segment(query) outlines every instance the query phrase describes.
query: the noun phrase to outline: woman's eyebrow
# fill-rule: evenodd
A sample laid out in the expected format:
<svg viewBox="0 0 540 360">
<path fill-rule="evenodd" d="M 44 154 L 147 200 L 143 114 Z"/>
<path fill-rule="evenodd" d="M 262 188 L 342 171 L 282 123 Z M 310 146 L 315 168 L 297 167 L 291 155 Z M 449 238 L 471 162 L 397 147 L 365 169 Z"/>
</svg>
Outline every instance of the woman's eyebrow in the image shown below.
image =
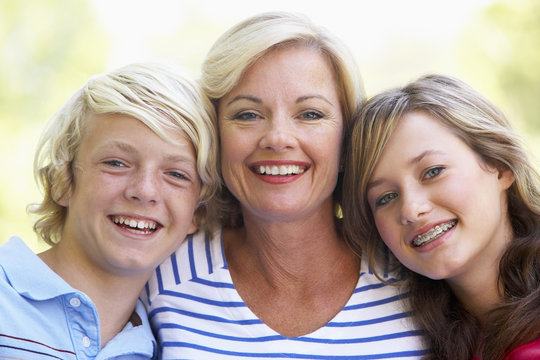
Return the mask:
<svg viewBox="0 0 540 360">
<path fill-rule="evenodd" d="M 240 100 L 247 100 L 256 103 L 261 104 L 262 102 L 263 101 L 259 98 L 253 96 L 247 95 L 237 95 L 226 104 L 228 106 L 233 103 Z"/>
<path fill-rule="evenodd" d="M 331 105 L 333 105 L 330 100 L 327 99 L 327 98 L 322 95 L 315 94 L 313 95 L 307 95 L 299 97 L 296 101 L 296 103 L 300 103 L 304 101 L 306 101 L 313 98 L 320 99 L 326 102 Z"/>
</svg>

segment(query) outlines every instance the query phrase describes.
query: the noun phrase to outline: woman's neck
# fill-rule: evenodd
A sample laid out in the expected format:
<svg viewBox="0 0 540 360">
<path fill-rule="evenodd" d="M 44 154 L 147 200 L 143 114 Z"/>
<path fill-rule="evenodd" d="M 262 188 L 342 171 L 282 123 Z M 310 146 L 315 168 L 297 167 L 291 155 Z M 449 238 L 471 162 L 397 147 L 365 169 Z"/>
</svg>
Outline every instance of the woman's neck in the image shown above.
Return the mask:
<svg viewBox="0 0 540 360">
<path fill-rule="evenodd" d="M 334 226 L 333 222 L 323 227 L 314 223 L 308 225 L 295 223 L 275 224 L 253 224 L 246 220 L 245 227 L 237 229 L 225 229 L 223 235 L 225 253 L 231 277 L 240 296 L 253 313 L 267 325 L 284 336 L 298 336 L 308 334 L 324 325 L 340 311 L 350 298 L 358 281 L 360 261 L 352 252 L 338 234 Z"/>
</svg>

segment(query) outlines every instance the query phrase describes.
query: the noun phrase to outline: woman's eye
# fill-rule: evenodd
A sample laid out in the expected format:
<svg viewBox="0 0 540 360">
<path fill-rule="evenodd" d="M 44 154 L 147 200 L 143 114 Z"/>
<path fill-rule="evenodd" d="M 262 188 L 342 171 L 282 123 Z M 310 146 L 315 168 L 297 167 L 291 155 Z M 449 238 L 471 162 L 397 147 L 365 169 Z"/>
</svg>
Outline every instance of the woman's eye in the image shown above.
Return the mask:
<svg viewBox="0 0 540 360">
<path fill-rule="evenodd" d="M 382 197 L 377 198 L 375 204 L 377 207 L 382 206 L 387 204 L 393 200 L 398 197 L 397 193 L 387 193 L 381 196 Z"/>
<path fill-rule="evenodd" d="M 258 116 L 256 113 L 252 112 L 243 112 L 234 116 L 235 121 L 236 120 L 240 120 L 244 121 L 249 120 L 253 120 L 257 118 Z"/>
<path fill-rule="evenodd" d="M 118 160 L 107 160 L 109 161 L 105 161 L 104 163 L 113 167 L 121 167 L 126 165 L 122 162 Z"/>
<path fill-rule="evenodd" d="M 439 175 L 444 169 L 444 167 L 440 166 L 436 166 L 427 170 L 424 174 L 424 178 L 430 179 L 435 177 Z"/>
<path fill-rule="evenodd" d="M 307 111 L 309 112 L 302 113 L 301 116 L 302 119 L 311 120 L 316 120 L 320 119 L 324 117 L 321 113 L 314 111 Z"/>
</svg>

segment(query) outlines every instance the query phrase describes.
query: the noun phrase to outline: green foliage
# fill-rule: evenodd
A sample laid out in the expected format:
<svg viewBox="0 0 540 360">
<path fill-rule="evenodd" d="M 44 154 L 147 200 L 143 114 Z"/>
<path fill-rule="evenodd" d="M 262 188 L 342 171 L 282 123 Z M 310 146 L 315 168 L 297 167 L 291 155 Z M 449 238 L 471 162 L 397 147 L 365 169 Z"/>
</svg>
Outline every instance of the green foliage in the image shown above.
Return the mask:
<svg viewBox="0 0 540 360">
<path fill-rule="evenodd" d="M 85 0 L 0 0 L 0 107 L 0 163 L 3 173 L 0 177 L 0 243 L 5 242 L 10 235 L 19 234 L 31 244 L 34 237 L 31 228 L 31 221 L 26 214 L 26 204 L 41 200 L 33 180 L 32 169 L 33 154 L 39 134 L 45 122 L 91 74 L 103 71 L 108 50 L 108 41 L 96 20 L 93 10 Z"/>
<path fill-rule="evenodd" d="M 470 74 L 487 88 L 496 89 L 498 99 L 493 99 L 509 110 L 510 117 L 515 116 L 512 120 L 521 122 L 521 127 L 530 132 L 540 132 L 540 69 L 540 1 L 534 0 L 506 0 L 494 4 L 486 9 L 467 32 L 463 40 L 464 44 L 462 58 L 465 68 Z"/>
<path fill-rule="evenodd" d="M 0 81 L 3 85 L 0 89 L 0 114 L 5 117 L 17 120 L 13 125 L 29 121 L 39 121 L 53 111 L 58 104 L 58 99 L 73 91 L 75 87 L 83 82 L 89 74 L 103 69 L 106 51 L 102 33 L 96 25 L 93 12 L 85 0 L 1 0 L 0 7 L 0 44 L 2 44 L 2 56 L 0 60 Z"/>
</svg>

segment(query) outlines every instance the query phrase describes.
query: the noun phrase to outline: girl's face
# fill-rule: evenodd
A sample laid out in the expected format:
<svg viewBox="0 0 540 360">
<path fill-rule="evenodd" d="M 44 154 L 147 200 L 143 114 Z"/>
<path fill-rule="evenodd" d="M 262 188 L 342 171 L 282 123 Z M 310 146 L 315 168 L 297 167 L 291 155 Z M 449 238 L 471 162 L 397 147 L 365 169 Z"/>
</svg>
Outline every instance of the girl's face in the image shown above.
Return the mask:
<svg viewBox="0 0 540 360">
<path fill-rule="evenodd" d="M 368 199 L 379 233 L 386 244 L 400 261 L 411 270 L 433 279 L 445 279 L 456 282 L 484 271 L 495 271 L 499 258 L 512 234 L 507 212 L 506 191 L 513 181 L 513 174 L 509 171 L 495 168 L 487 164 L 464 142 L 438 120 L 423 112 L 411 112 L 402 117 L 390 137 L 370 179 L 367 192 Z"/>
</svg>

